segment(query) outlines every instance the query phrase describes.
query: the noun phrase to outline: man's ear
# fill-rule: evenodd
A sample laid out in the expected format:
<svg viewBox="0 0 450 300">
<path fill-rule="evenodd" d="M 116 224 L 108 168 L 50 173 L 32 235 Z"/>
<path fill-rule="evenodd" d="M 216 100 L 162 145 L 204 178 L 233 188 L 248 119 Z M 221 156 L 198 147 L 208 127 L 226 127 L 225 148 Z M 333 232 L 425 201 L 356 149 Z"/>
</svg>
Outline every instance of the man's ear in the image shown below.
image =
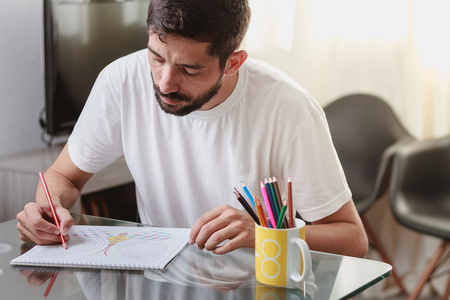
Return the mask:
<svg viewBox="0 0 450 300">
<path fill-rule="evenodd" d="M 238 71 L 247 58 L 248 56 L 247 52 L 243 50 L 241 50 L 232 53 L 227 60 L 225 67 L 224 74 L 228 76 L 233 75 Z"/>
</svg>

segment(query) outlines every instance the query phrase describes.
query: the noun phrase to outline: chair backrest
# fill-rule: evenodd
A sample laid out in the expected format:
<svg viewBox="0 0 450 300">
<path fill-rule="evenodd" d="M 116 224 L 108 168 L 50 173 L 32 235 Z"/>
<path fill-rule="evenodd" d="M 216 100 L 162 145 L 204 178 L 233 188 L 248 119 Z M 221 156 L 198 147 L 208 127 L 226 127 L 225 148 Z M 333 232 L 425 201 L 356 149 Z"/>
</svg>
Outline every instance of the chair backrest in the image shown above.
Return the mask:
<svg viewBox="0 0 450 300">
<path fill-rule="evenodd" d="M 340 98 L 324 108 L 330 129 L 332 138 L 353 195 L 353 199 L 360 214 L 364 213 L 376 199 L 386 191 L 388 180 L 392 155 L 390 148 L 399 143 L 413 139 L 401 124 L 388 104 L 378 97 L 365 94 L 355 94 Z"/>
<path fill-rule="evenodd" d="M 450 136 L 442 138 L 420 141 L 401 147 L 398 151 L 394 159 L 391 181 L 390 198 L 391 209 L 395 218 L 402 224 L 410 228 L 426 234 L 430 234 L 450 241 Z"/>
</svg>

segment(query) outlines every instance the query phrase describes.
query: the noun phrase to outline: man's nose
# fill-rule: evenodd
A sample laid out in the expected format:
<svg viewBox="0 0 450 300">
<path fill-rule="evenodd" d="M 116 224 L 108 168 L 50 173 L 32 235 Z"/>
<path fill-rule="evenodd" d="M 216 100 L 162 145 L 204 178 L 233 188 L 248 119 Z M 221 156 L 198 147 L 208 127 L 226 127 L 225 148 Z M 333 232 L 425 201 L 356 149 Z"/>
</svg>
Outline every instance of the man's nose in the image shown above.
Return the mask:
<svg viewBox="0 0 450 300">
<path fill-rule="evenodd" d="M 179 90 L 179 76 L 174 68 L 167 66 L 162 70 L 161 77 L 159 84 L 160 91 L 165 94 L 176 92 Z"/>
</svg>

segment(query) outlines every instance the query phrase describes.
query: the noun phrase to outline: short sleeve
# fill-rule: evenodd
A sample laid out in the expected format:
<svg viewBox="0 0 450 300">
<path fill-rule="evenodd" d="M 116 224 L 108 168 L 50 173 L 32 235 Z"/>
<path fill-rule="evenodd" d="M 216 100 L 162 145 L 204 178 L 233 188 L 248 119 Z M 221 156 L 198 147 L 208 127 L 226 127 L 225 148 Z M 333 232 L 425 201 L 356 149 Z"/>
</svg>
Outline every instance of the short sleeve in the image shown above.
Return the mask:
<svg viewBox="0 0 450 300">
<path fill-rule="evenodd" d="M 69 155 L 76 166 L 85 172 L 94 173 L 111 163 L 123 154 L 121 132 L 120 105 L 118 99 L 118 95 L 113 94 L 110 87 L 111 85 L 110 78 L 121 78 L 113 75 L 116 70 L 110 65 L 100 73 L 91 91 L 87 101 L 68 141 Z"/>
</svg>

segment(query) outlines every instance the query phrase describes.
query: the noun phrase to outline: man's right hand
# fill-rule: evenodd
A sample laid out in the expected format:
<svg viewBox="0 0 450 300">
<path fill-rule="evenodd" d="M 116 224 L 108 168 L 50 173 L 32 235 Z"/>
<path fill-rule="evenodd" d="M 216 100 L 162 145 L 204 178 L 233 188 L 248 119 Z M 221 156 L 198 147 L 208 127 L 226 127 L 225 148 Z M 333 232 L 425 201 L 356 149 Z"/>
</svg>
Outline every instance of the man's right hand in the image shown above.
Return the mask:
<svg viewBox="0 0 450 300">
<path fill-rule="evenodd" d="M 61 231 L 67 242 L 69 238 L 67 234 L 69 230 L 73 225 L 74 221 L 68 210 L 74 205 L 79 198 L 82 189 L 86 182 L 92 177 L 93 173 L 87 173 L 77 168 L 71 159 L 68 150 L 68 145 L 66 145 L 55 162 L 45 173 L 45 179 L 52 198 L 56 214 L 59 220 Z M 17 228 L 20 233 L 20 237 L 23 241 L 32 242 L 39 244 L 54 244 L 62 242 L 59 236 L 60 230 L 55 224 L 52 213 L 42 186 L 42 184 L 38 183 L 35 198 L 35 202 L 27 204 L 22 212 L 16 215 L 18 221 Z"/>
<path fill-rule="evenodd" d="M 35 202 L 27 204 L 24 208 L 24 210 L 17 214 L 17 218 L 18 222 L 17 227 L 20 233 L 21 240 L 28 242 L 33 242 L 37 244 L 52 244 L 61 243 L 59 228 L 54 223 L 52 213 L 48 205 L 41 205 Z M 59 203 L 55 202 L 54 204 L 56 213 L 59 219 L 61 231 L 67 242 L 71 238 L 67 234 L 69 230 L 73 225 L 74 221 L 68 210 L 62 207 Z"/>
</svg>

